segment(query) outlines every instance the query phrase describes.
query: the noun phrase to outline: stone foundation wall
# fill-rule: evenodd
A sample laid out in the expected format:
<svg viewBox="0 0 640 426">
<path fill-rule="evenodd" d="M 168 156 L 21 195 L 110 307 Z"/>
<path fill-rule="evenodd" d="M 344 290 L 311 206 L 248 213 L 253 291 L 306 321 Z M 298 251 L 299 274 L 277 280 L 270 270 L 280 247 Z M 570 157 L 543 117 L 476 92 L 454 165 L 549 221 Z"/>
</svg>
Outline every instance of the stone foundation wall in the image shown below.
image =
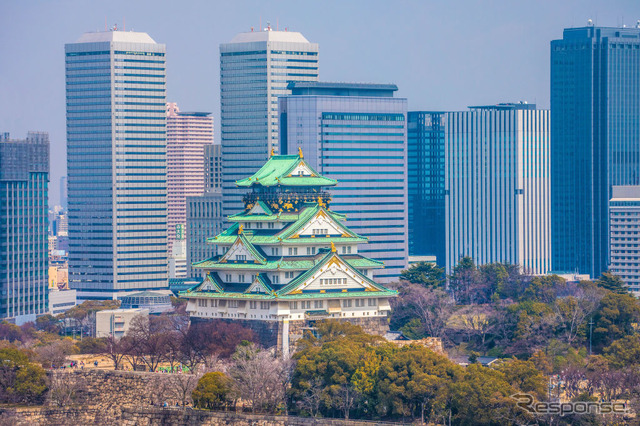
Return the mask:
<svg viewBox="0 0 640 426">
<path fill-rule="evenodd" d="M 135 408 L 127 407 L 122 409 L 118 417 L 108 417 L 100 414 L 98 410 L 87 408 L 57 408 L 29 407 L 21 408 L 0 409 L 0 424 L 4 426 L 35 426 L 88 425 L 97 424 L 107 426 L 139 426 L 176 425 L 195 426 L 199 425 L 212 426 L 234 425 L 241 426 L 300 426 L 323 425 L 348 426 L 370 426 L 379 422 L 357 421 L 351 421 L 340 419 L 318 419 L 302 417 L 242 414 L 230 412 L 213 412 L 209 411 L 178 408 L 165 408 L 149 407 Z"/>
</svg>

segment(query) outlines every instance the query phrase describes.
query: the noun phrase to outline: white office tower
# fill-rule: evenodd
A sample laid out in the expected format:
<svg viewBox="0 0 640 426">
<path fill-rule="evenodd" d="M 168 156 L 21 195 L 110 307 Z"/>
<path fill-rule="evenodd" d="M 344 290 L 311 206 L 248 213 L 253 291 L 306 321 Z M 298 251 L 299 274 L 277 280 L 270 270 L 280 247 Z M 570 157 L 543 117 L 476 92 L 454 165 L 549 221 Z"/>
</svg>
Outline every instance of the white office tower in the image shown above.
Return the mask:
<svg viewBox="0 0 640 426">
<path fill-rule="evenodd" d="M 167 288 L 167 235 L 165 45 L 156 43 L 147 33 L 112 31 L 83 34 L 75 43 L 66 44 L 66 84 L 69 228 L 69 286 L 78 290 L 78 300 L 115 298 L 124 293 L 142 290 Z"/>
<path fill-rule="evenodd" d="M 471 107 L 470 111 L 448 113 L 445 128 L 446 269 L 449 273 L 462 257 L 470 256 L 479 264 L 505 262 L 519 265 L 532 274 L 544 274 L 550 271 L 550 255 L 549 110 L 537 110 L 533 104 L 518 103 L 476 107 Z"/>
<path fill-rule="evenodd" d="M 245 191 L 236 187 L 235 182 L 248 177 L 255 173 L 269 157 L 272 150 L 278 154 L 278 109 L 277 98 L 291 93 L 286 86 L 292 81 L 318 81 L 318 44 L 310 42 L 299 32 L 275 31 L 268 26 L 263 30 L 237 34 L 229 43 L 220 44 L 221 90 L 221 136 L 223 167 L 223 212 L 225 217 L 245 208 L 242 199 Z"/>
</svg>

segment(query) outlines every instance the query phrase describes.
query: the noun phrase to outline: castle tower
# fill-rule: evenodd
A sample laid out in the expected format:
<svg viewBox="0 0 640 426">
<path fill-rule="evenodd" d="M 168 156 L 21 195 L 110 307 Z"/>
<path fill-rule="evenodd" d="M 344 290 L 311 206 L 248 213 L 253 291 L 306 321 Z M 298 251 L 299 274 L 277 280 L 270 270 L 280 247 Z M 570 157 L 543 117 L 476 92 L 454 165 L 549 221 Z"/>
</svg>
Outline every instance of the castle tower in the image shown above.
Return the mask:
<svg viewBox="0 0 640 426">
<path fill-rule="evenodd" d="M 202 283 L 180 294 L 188 300 L 187 310 L 193 319 L 224 319 L 238 321 L 257 331 L 266 345 L 275 345 L 286 355 L 294 342 L 301 337 L 305 328 L 312 328 L 316 320 L 327 319 L 345 320 L 362 326 L 368 332 L 381 334 L 388 330 L 387 317 L 390 310 L 389 299 L 398 293 L 372 281 L 372 270 L 383 267 L 383 263 L 358 254 L 358 246 L 368 240 L 344 226 L 345 216 L 330 210 L 330 194 L 323 189 L 336 185 L 337 181 L 319 175 L 304 159 L 301 150 L 298 155 L 272 155 L 265 165 L 251 177 L 236 182 L 238 187 L 251 189 L 244 197 L 245 210 L 228 218 L 233 225 L 219 235 L 208 240 L 217 245 L 221 254 L 192 265 L 206 272 Z"/>
</svg>

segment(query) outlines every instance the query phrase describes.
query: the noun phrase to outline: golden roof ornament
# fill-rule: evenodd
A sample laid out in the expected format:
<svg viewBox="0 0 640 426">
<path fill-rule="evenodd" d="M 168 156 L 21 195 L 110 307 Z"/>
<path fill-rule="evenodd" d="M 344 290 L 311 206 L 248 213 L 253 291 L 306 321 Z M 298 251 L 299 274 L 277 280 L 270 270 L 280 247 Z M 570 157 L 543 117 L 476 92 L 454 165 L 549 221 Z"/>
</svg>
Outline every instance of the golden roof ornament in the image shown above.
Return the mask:
<svg viewBox="0 0 640 426">
<path fill-rule="evenodd" d="M 334 243 L 332 241 L 331 244 L 331 252 L 335 253 L 336 251 L 336 247 Z"/>
<path fill-rule="evenodd" d="M 271 148 L 270 156 L 273 157 L 275 154 L 274 147 Z"/>
<path fill-rule="evenodd" d="M 238 230 L 238 235 L 239 235 L 243 233 L 243 226 L 244 225 L 240 224 Z"/>
<path fill-rule="evenodd" d="M 301 147 L 298 147 L 299 156 L 302 160 L 303 156 L 303 155 Z"/>
</svg>

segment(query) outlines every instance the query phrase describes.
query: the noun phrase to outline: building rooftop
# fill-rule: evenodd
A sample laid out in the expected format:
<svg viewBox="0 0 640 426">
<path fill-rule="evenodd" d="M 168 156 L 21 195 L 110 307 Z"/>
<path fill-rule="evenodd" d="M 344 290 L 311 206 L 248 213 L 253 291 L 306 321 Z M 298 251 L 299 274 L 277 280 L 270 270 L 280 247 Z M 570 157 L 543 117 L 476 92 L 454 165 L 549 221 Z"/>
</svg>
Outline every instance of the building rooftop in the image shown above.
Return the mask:
<svg viewBox="0 0 640 426">
<path fill-rule="evenodd" d="M 128 31 L 104 31 L 102 32 L 88 32 L 83 34 L 75 43 L 85 43 L 108 42 L 118 42 L 141 43 L 157 44 L 147 33 Z"/>
<path fill-rule="evenodd" d="M 499 103 L 494 105 L 474 106 L 469 106 L 468 109 L 475 109 L 498 110 L 536 110 L 536 104 L 530 104 L 525 101 L 521 101 L 517 103 Z"/>
<path fill-rule="evenodd" d="M 310 43 L 300 32 L 276 31 L 270 29 L 265 31 L 255 31 L 240 33 L 235 36 L 230 42 L 231 43 L 267 42 L 282 42 L 305 43 Z"/>
<path fill-rule="evenodd" d="M 388 97 L 393 97 L 393 92 L 397 91 L 398 87 L 394 84 L 355 83 L 337 82 L 292 82 L 288 84 L 288 89 L 292 90 L 292 95 L 310 95 L 333 96 L 365 96 Z"/>
<path fill-rule="evenodd" d="M 600 38 L 604 37 L 611 38 L 617 38 L 640 39 L 640 20 L 634 28 L 622 27 L 603 27 L 588 25 L 584 27 L 572 28 L 565 28 L 563 32 L 563 40 L 575 40 L 589 38 Z"/>
</svg>

